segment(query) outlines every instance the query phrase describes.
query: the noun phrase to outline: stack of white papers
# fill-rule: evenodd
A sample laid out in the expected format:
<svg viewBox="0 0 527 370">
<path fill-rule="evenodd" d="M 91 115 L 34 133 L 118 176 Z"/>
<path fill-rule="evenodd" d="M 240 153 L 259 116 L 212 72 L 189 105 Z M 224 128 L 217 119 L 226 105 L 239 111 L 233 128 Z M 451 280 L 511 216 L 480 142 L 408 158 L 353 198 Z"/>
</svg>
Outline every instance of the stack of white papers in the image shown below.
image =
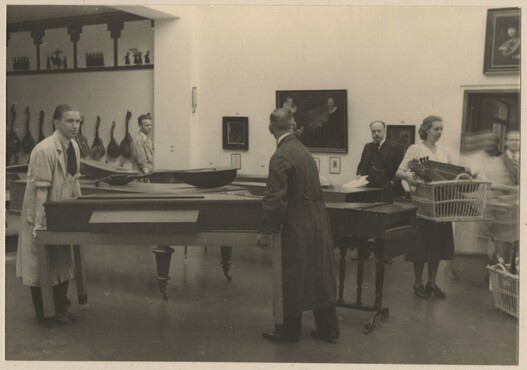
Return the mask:
<svg viewBox="0 0 527 370">
<path fill-rule="evenodd" d="M 345 189 L 350 189 L 364 187 L 369 183 L 367 179 L 367 176 L 362 176 L 357 179 L 355 179 L 341 186 Z"/>
</svg>

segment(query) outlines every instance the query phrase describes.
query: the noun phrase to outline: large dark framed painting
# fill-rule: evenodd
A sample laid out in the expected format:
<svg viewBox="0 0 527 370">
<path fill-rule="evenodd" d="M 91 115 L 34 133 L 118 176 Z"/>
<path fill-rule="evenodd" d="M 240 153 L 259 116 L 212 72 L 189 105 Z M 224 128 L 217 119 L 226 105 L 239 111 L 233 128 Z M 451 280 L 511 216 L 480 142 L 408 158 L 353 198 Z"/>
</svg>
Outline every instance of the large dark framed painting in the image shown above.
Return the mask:
<svg viewBox="0 0 527 370">
<path fill-rule="evenodd" d="M 506 8 L 502 9 L 489 9 L 487 13 L 487 20 L 484 63 L 484 74 L 507 73 L 512 73 L 519 72 L 521 61 L 521 50 L 520 37 L 521 33 L 520 24 L 520 12 L 519 8 Z"/>
<path fill-rule="evenodd" d="M 313 152 L 348 153 L 348 147 L 347 102 L 347 90 L 289 90 L 287 91 L 276 91 L 276 106 L 288 108 L 293 113 L 293 117 L 296 124 L 296 132 L 300 141 Z"/>
<path fill-rule="evenodd" d="M 223 125 L 223 149 L 238 150 L 248 150 L 249 146 L 248 137 L 248 117 L 223 117 L 222 123 Z"/>
<path fill-rule="evenodd" d="M 403 148 L 405 152 L 410 145 L 415 144 L 415 125 L 387 125 L 386 132 L 386 139 L 400 144 Z"/>
</svg>

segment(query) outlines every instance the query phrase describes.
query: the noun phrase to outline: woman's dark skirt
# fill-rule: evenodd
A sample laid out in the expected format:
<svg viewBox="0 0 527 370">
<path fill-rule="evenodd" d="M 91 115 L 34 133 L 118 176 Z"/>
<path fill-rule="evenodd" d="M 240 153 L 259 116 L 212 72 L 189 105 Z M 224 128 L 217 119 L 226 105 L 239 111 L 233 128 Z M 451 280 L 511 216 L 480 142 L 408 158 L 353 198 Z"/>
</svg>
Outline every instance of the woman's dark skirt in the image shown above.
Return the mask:
<svg viewBox="0 0 527 370">
<path fill-rule="evenodd" d="M 455 255 L 454 240 L 452 226 L 452 222 L 435 222 L 417 217 L 416 222 L 416 232 L 414 241 L 407 246 L 406 256 L 405 261 L 426 263 L 427 262 L 433 262 L 441 260 L 453 260 Z"/>
</svg>

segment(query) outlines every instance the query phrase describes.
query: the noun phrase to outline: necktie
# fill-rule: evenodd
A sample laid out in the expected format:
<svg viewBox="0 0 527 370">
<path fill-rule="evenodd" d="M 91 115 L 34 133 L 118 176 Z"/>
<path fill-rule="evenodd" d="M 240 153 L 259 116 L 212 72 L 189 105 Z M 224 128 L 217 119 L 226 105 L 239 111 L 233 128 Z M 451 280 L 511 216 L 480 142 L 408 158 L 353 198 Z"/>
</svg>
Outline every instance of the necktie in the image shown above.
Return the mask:
<svg viewBox="0 0 527 370">
<path fill-rule="evenodd" d="M 377 151 L 380 147 L 380 143 L 374 143 L 374 147 Z"/>
<path fill-rule="evenodd" d="M 77 171 L 77 167 L 76 156 L 75 151 L 71 142 L 70 141 L 67 151 L 67 171 L 70 175 L 74 176 L 75 175 Z"/>
</svg>

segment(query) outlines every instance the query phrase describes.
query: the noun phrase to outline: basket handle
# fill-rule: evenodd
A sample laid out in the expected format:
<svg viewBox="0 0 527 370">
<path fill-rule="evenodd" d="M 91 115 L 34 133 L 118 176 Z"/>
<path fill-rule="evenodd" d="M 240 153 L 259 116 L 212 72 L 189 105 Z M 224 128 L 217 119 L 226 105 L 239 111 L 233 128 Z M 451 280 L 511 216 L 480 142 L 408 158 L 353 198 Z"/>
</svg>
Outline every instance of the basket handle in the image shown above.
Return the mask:
<svg viewBox="0 0 527 370">
<path fill-rule="evenodd" d="M 457 175 L 454 180 L 459 180 L 464 179 L 469 180 L 473 180 L 473 179 L 469 174 L 465 173 L 461 173 Z"/>
</svg>

